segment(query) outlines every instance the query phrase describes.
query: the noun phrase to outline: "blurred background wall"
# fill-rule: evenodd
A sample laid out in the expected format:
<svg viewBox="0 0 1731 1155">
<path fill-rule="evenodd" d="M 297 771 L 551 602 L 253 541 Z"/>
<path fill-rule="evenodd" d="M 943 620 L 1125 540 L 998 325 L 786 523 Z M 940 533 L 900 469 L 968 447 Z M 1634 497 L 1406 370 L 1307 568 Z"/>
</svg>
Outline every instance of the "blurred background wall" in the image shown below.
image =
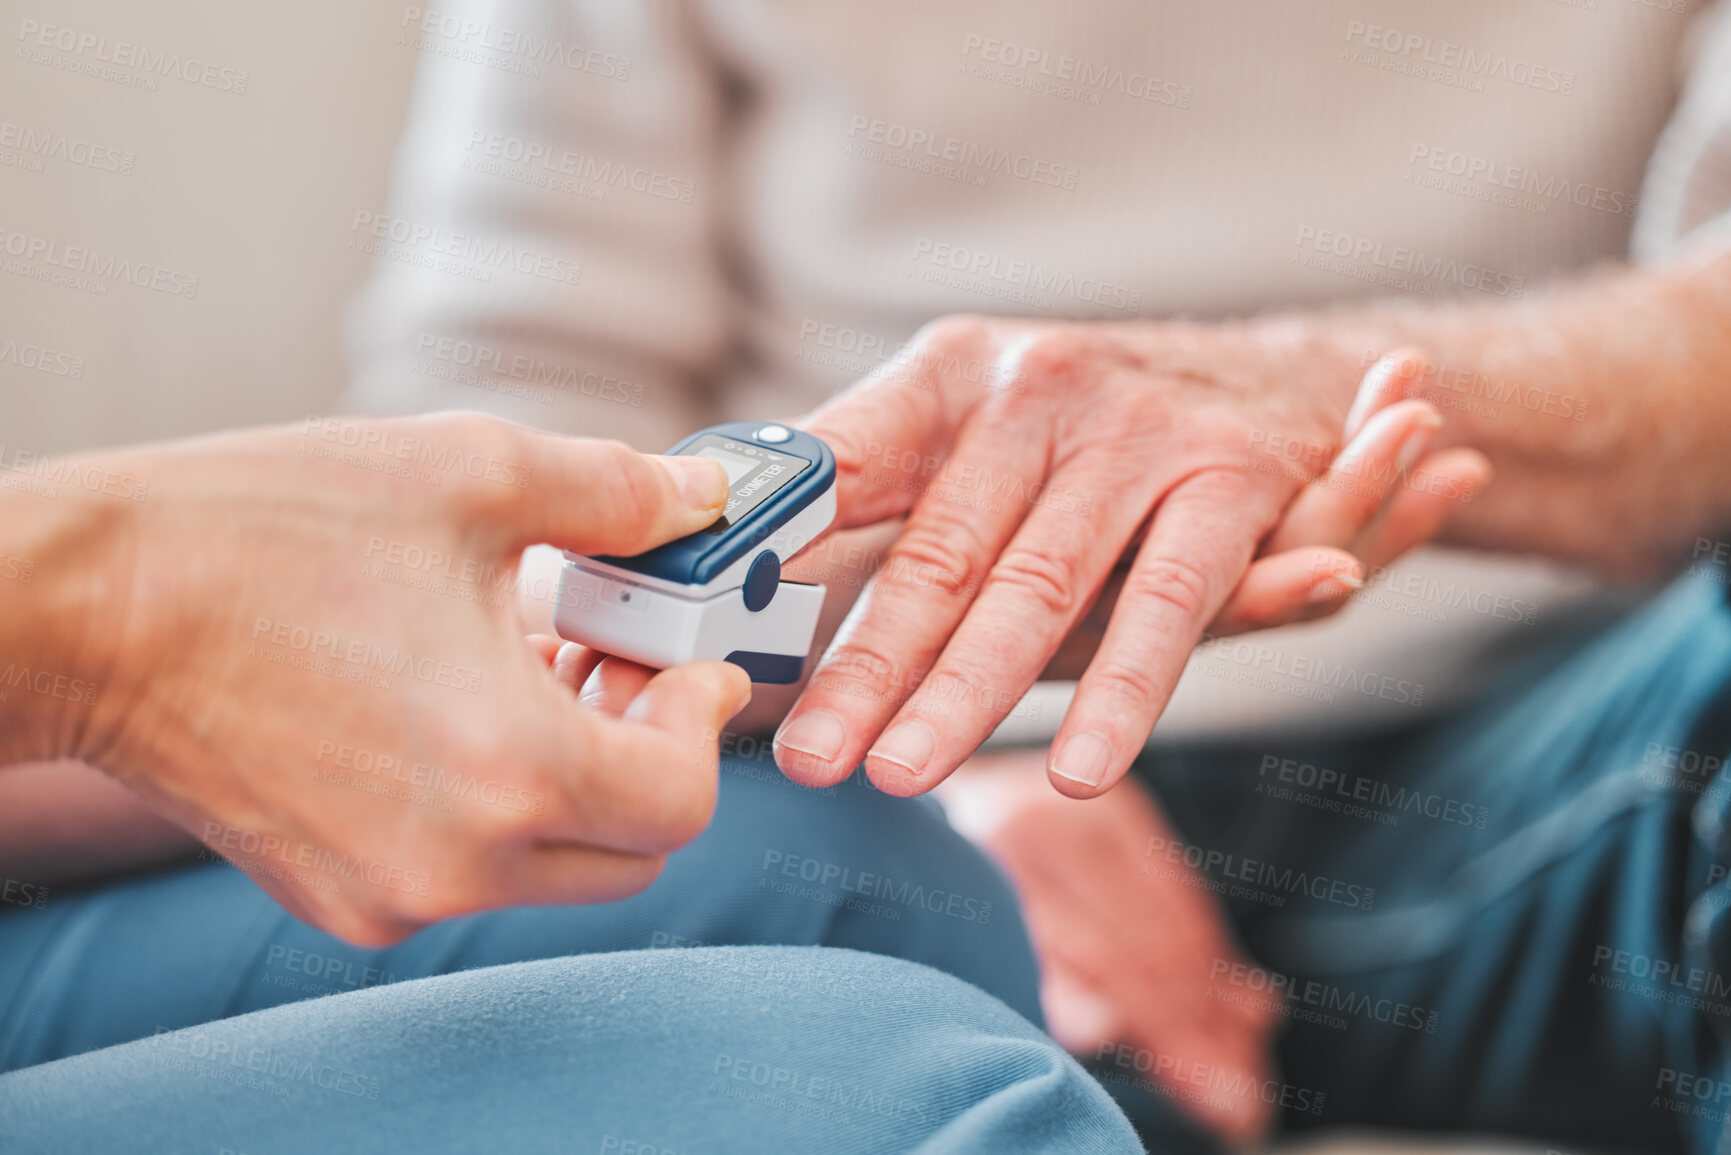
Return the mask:
<svg viewBox="0 0 1731 1155">
<path fill-rule="evenodd" d="M 0 21 L 0 462 L 17 452 L 57 453 L 300 418 L 333 409 L 349 375 L 341 332 L 345 309 L 371 269 L 371 258 L 352 248 L 354 215 L 386 210 L 391 165 L 419 55 L 405 40 L 402 0 L 304 0 L 286 7 L 185 0 L 148 9 L 118 0 L 18 0 Z M 1433 687 L 1473 683 L 1465 675 L 1511 632 L 1482 615 L 1440 628 L 1360 604 L 1329 622 L 1290 628 L 1279 635 L 1297 645 L 1352 653 L 1377 668 Z M 1197 732 L 1378 720 L 1354 694 L 1337 710 L 1216 678 L 1186 677 L 1162 722 L 1160 737 L 1181 739 Z M 1469 580 L 1530 601 L 1577 595 L 1586 584 L 1533 563 L 1433 555 L 1424 563 L 1441 581 Z M 1050 737 L 1072 686 L 1047 683 L 999 732 L 1001 742 L 1034 742 Z"/>
<path fill-rule="evenodd" d="M 369 258 L 344 248 L 356 210 L 380 211 L 417 55 L 397 41 L 402 5 L 384 0 L 308 0 L 269 6 L 200 0 L 157 6 L 114 0 L 26 0 L 6 6 L 0 67 L 0 444 L 8 451 L 63 451 L 300 417 L 329 407 L 346 376 L 339 326 L 343 309 L 370 267 Z M 39 278 L 87 260 L 103 269 L 111 259 L 146 286 L 111 276 L 58 285 Z M 38 44 L 48 26 L 55 49 Z"/>
</svg>

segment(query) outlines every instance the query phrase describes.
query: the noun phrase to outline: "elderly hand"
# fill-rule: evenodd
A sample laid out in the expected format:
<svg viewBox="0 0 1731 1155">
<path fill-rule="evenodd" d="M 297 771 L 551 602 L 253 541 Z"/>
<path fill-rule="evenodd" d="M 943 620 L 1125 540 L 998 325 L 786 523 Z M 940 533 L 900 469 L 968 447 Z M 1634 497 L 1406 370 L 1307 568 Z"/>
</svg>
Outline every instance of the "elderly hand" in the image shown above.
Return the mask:
<svg viewBox="0 0 1731 1155">
<path fill-rule="evenodd" d="M 1085 1058 L 1129 1059 L 1131 1073 L 1159 1085 L 1202 1067 L 1226 1072 L 1225 1085 L 1250 1089 L 1248 1094 L 1195 1096 L 1176 1083 L 1168 1087 L 1180 1108 L 1235 1144 L 1254 1140 L 1267 1129 L 1272 1109 L 1259 1093 L 1270 1077 L 1269 1043 L 1279 1008 L 1278 998 L 1252 997 L 1218 979 L 1243 961 L 1206 879 L 1182 863 L 1149 871 L 1149 840 L 1171 834 L 1155 800 L 1132 781 L 1103 797 L 1082 801 L 1061 797 L 1037 780 L 1050 755 L 1044 750 L 1019 750 L 976 757 L 941 789 L 954 825 L 997 857 L 1015 882 L 1041 962 L 1042 994 L 1049 1026 L 1058 1041 Z M 1253 629 L 1333 610 L 1355 583 L 1361 564 L 1379 565 L 1435 530 L 1447 504 L 1407 497 L 1397 484 L 1401 457 L 1416 458 L 1439 416 L 1424 402 L 1397 400 L 1420 361 L 1409 351 L 1384 359 L 1368 373 L 1344 426 L 1345 451 L 1292 501 L 1212 627 L 1218 633 Z M 1108 593 L 1065 643 L 1065 650 L 1089 651 L 1109 624 Z M 1482 481 L 1482 469 L 1471 456 L 1438 462 L 1464 480 Z"/>
<path fill-rule="evenodd" d="M 1171 1092 L 1178 1107 L 1233 1144 L 1245 1144 L 1266 1132 L 1274 1109 L 1261 1093 L 1271 1075 L 1270 1040 L 1277 1021 L 1278 998 L 1251 998 L 1219 977 L 1242 959 L 1206 877 L 1182 864 L 1150 870 L 1150 839 L 1174 837 L 1155 801 L 1132 779 L 1100 799 L 1076 800 L 1057 795 L 1040 780 L 1044 750 L 1017 750 L 979 755 L 942 787 L 940 794 L 953 825 L 997 859 L 1015 883 L 1040 962 L 1043 1006 L 1053 1038 L 1083 1059 L 1105 1059 L 1107 1068 Z M 1185 1077 L 1203 1068 L 1220 1074 L 1207 1095 L 1186 1094 Z"/>
<path fill-rule="evenodd" d="M 1048 776 L 1061 793 L 1087 798 L 1112 787 L 1147 738 L 1199 638 L 1218 617 L 1222 632 L 1286 620 L 1339 604 L 1361 578 L 1349 551 L 1376 565 L 1434 534 L 1453 501 L 1470 495 L 1489 475 L 1484 457 L 1464 448 L 1423 455 L 1440 421 L 1427 403 L 1401 400 L 1401 358 L 1383 359 L 1360 381 L 1363 359 L 1279 321 L 1240 326 L 1058 324 L 956 317 L 930 325 L 897 360 L 823 408 L 807 424 L 837 451 L 840 526 L 866 525 L 905 514 L 906 526 L 777 735 L 777 761 L 794 780 L 822 786 L 842 779 L 863 758 L 871 781 L 892 794 L 929 791 L 977 748 L 1041 674 L 1101 596 L 1121 559 L 1127 562 L 1098 643 L 1052 749 Z"/>
</svg>

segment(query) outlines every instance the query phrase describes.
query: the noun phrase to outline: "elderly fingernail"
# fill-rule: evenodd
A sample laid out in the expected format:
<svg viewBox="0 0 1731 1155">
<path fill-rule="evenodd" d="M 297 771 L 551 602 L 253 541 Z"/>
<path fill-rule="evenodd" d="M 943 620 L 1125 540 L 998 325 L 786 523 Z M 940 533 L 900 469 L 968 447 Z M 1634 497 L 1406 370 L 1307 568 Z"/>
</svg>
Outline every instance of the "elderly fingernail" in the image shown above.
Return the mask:
<svg viewBox="0 0 1731 1155">
<path fill-rule="evenodd" d="M 688 507 L 701 510 L 717 509 L 725 504 L 729 488 L 726 470 L 715 460 L 698 456 L 664 456 L 656 458 L 671 475 Z"/>
<path fill-rule="evenodd" d="M 1091 732 L 1083 732 L 1071 736 L 1058 751 L 1050 769 L 1053 774 L 1090 787 L 1098 786 L 1104 779 L 1111 758 L 1111 747 L 1101 735 Z"/>
<path fill-rule="evenodd" d="M 1396 463 L 1398 471 L 1406 471 L 1415 463 L 1431 442 L 1436 431 L 1443 424 L 1439 415 L 1427 414 L 1416 428 L 1407 436 L 1398 453 Z"/>
<path fill-rule="evenodd" d="M 917 776 L 922 773 L 936 745 L 935 734 L 927 724 L 915 718 L 899 723 L 890 729 L 870 751 L 869 757 L 893 763 L 904 768 L 911 774 Z"/>
<path fill-rule="evenodd" d="M 1399 359 L 1385 354 L 1362 377 L 1359 389 L 1349 410 L 1345 424 L 1345 435 L 1350 438 L 1359 431 L 1388 381 L 1400 367 Z"/>
<path fill-rule="evenodd" d="M 811 709 L 791 719 L 777 734 L 774 744 L 825 762 L 832 762 L 839 756 L 846 737 L 845 725 L 839 716 L 827 710 Z"/>
<path fill-rule="evenodd" d="M 1337 600 L 1363 588 L 1365 583 L 1362 578 L 1347 572 L 1341 572 L 1324 577 L 1312 586 L 1307 599 L 1312 603 L 1318 603 Z"/>
</svg>

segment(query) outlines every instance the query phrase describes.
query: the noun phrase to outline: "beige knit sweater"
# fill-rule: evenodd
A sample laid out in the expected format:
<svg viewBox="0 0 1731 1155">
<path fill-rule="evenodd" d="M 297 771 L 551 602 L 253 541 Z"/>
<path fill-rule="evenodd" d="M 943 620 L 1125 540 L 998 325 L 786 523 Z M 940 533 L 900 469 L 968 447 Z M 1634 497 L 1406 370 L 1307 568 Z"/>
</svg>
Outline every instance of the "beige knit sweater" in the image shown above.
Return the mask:
<svg viewBox="0 0 1731 1155">
<path fill-rule="evenodd" d="M 652 451 L 715 419 L 795 415 L 872 369 L 929 318 L 956 311 L 1084 318 L 1215 316 L 1373 295 L 1521 297 L 1545 280 L 1607 259 L 1660 259 L 1690 238 L 1707 240 L 1731 213 L 1731 14 L 1693 0 L 884 0 L 848 4 L 810 0 L 463 0 L 404 12 L 402 37 L 423 51 L 422 75 L 396 166 L 393 201 L 356 214 L 354 231 L 381 259 L 352 317 L 355 409 L 485 408 L 542 427 L 623 438 Z M 1433 705 L 1483 672 L 1480 657 L 1517 626 L 1375 587 L 1332 622 L 1260 635 L 1257 643 L 1421 683 Z M 1160 730 L 1387 721 L 1378 701 L 1319 702 L 1199 676 L 1186 678 Z M 1532 567 L 1430 556 L 1403 563 L 1391 581 L 1494 593 L 1547 607 L 1568 583 Z M 1034 734 L 1056 723 L 1061 702 L 1018 712 Z"/>
</svg>

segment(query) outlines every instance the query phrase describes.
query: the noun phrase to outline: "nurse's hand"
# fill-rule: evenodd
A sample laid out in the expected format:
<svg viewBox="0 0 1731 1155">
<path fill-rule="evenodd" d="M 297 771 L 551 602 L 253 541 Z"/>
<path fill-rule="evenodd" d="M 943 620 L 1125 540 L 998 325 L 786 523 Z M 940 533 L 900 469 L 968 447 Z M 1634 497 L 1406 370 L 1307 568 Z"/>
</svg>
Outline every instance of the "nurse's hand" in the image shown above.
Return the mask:
<svg viewBox="0 0 1731 1155">
<path fill-rule="evenodd" d="M 726 501 L 725 471 L 703 458 L 646 458 L 617 443 L 547 436 L 485 417 L 457 414 L 398 420 L 329 420 L 80 457 L 53 464 L 56 477 L 114 481 L 61 485 L 54 495 L 0 490 L 1 551 L 31 558 L 32 581 L 0 586 L 0 654 L 49 675 L 43 692 L 0 697 L 0 763 L 73 756 L 104 769 L 249 875 L 302 919 L 360 945 L 389 944 L 440 918 L 506 905 L 604 901 L 637 892 L 657 875 L 665 855 L 703 830 L 715 805 L 718 733 L 751 694 L 745 674 L 726 663 L 700 663 L 649 676 L 623 709 L 595 709 L 561 686 L 546 641 L 522 636 L 514 596 L 516 558 L 526 545 L 543 542 L 583 552 L 635 553 L 709 525 Z"/>
<path fill-rule="evenodd" d="M 1120 562 L 1127 564 L 1047 766 L 1053 786 L 1074 798 L 1109 790 L 1144 744 L 1204 630 L 1218 619 L 1232 629 L 1268 624 L 1342 602 L 1362 572 L 1348 552 L 1374 565 L 1434 535 L 1454 501 L 1470 496 L 1489 474 L 1483 455 L 1461 448 L 1425 455 L 1441 419 L 1424 401 L 1402 401 L 1400 360 L 1383 360 L 1369 372 L 1342 348 L 1270 321 L 1253 326 L 1054 324 L 987 318 L 952 318 L 928 326 L 902 356 L 819 411 L 807 423 L 837 454 L 839 526 L 865 525 L 906 514 L 906 526 L 777 735 L 777 761 L 790 778 L 819 787 L 840 780 L 862 761 L 876 786 L 893 794 L 922 794 L 952 772 L 999 724 L 1097 604 Z"/>
</svg>

